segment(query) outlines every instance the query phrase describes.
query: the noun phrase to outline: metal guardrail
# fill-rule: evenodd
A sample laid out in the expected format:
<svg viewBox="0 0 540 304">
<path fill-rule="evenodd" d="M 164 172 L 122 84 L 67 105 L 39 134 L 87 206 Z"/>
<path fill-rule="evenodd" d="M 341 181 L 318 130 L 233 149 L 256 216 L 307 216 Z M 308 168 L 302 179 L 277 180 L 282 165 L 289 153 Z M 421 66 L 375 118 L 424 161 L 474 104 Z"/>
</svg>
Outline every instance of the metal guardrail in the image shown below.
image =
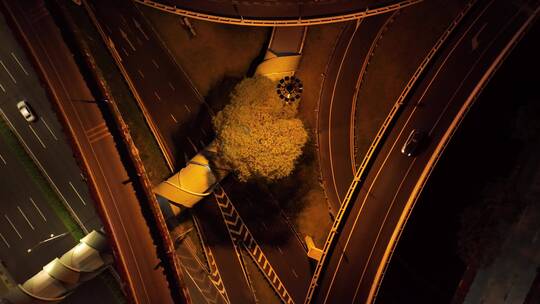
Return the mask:
<svg viewBox="0 0 540 304">
<path fill-rule="evenodd" d="M 398 111 L 404 104 L 405 99 L 420 76 L 424 71 L 442 45 L 464 17 L 470 10 L 476 1 L 474 0 L 469 2 L 453 21 L 445 31 L 424 59 L 407 84 L 387 116 L 373 141 L 357 171 L 340 208 L 323 249 L 323 254 L 315 269 L 304 303 L 306 304 L 310 303 L 314 295 L 322 270 L 326 263 L 329 249 L 334 246 L 334 240 L 338 232 L 342 225 L 342 221 L 345 214 L 349 209 L 353 196 L 357 191 L 361 180 L 366 172 L 367 167 L 371 164 L 371 160 L 382 139 L 386 134 L 388 127 L 394 120 Z"/>
<path fill-rule="evenodd" d="M 150 0 L 134 0 L 138 3 L 163 11 L 170 13 L 204 21 L 247 26 L 286 26 L 317 25 L 341 22 L 352 20 L 389 12 L 407 7 L 423 1 L 424 0 L 405 0 L 397 3 L 371 9 L 367 7 L 364 11 L 328 17 L 319 17 L 304 19 L 301 16 L 296 19 L 267 19 L 267 20 L 241 16 L 237 17 L 230 17 L 207 14 L 178 8 L 177 7 L 163 4 Z"/>
<path fill-rule="evenodd" d="M 404 210 L 394 231 L 379 267 L 368 297 L 368 303 L 374 301 L 376 297 L 391 257 L 395 250 L 398 241 L 402 233 L 406 223 L 412 212 L 414 206 L 417 200 L 432 172 L 454 134 L 462 122 L 472 105 L 508 55 L 525 33 L 529 26 L 537 18 L 540 8 L 538 6 L 525 23 L 523 24 L 501 52 L 495 59 L 473 90 L 443 136 L 423 171 L 408 200 Z"/>
</svg>

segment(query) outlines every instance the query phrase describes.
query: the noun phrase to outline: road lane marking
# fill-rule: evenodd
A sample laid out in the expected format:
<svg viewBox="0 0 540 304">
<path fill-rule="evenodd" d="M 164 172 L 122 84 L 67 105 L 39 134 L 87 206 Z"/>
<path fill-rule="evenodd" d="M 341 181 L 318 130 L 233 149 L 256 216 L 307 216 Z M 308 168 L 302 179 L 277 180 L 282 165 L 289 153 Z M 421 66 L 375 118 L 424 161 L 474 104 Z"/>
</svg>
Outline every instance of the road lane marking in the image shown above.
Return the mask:
<svg viewBox="0 0 540 304">
<path fill-rule="evenodd" d="M 7 68 L 2 60 L 0 60 L 0 63 L 8 74 L 14 83 L 16 84 L 17 82 L 16 80 Z"/>
<path fill-rule="evenodd" d="M 0 159 L 6 166 L 7 163 L 3 156 L 0 154 Z"/>
<path fill-rule="evenodd" d="M 95 126 L 85 130 L 85 133 L 88 135 L 93 132 L 102 127 L 105 126 L 105 122 L 102 122 Z"/>
<path fill-rule="evenodd" d="M 277 248 L 281 255 L 283 255 L 283 252 L 281 248 L 279 247 L 281 246 L 277 246 Z"/>
<path fill-rule="evenodd" d="M 175 91 L 175 88 L 171 82 L 168 82 L 169 87 L 174 91 Z"/>
<path fill-rule="evenodd" d="M 49 126 L 44 119 L 45 118 L 41 118 L 41 120 L 44 124 L 55 140 L 59 140 L 58 139 L 52 130 Z"/>
<path fill-rule="evenodd" d="M 298 278 L 298 276 L 295 270 L 296 269 L 292 269 L 292 272 L 295 277 Z"/>
<path fill-rule="evenodd" d="M 30 129 L 36 137 L 40 143 L 43 147 L 44 148 L 46 148 L 45 144 L 43 142 L 34 129 L 31 125 L 28 125 Z"/>
<path fill-rule="evenodd" d="M 140 75 L 143 80 L 145 77 L 143 73 L 139 68 L 137 71 L 139 75 Z"/>
<path fill-rule="evenodd" d="M 11 54 L 14 59 L 25 74 L 28 76 L 29 74 L 23 66 L 19 60 L 13 52 L 11 52 Z"/>
<path fill-rule="evenodd" d="M 376 182 L 381 172 L 385 167 L 387 160 L 394 149 L 397 143 L 400 139 L 403 132 L 408 125 L 417 108 L 415 107 L 410 114 L 396 138 L 383 162 L 380 166 L 370 186 L 367 191 L 358 213 L 356 217 L 344 247 L 340 256 L 336 270 L 333 275 L 324 302 L 326 303 L 330 294 L 334 281 L 348 246 L 350 240 L 355 230 L 357 222 L 363 210 L 364 205 L 371 193 L 371 190 Z M 476 23 L 480 17 L 484 15 L 484 13 L 493 2 L 493 0 L 490 5 L 486 6 L 480 14 L 473 21 L 453 46 L 430 80 L 427 86 L 422 93 L 418 100 L 421 102 L 434 81 L 437 79 L 440 72 L 454 52 L 468 34 L 471 29 Z"/>
<path fill-rule="evenodd" d="M 158 66 L 157 62 L 153 59 L 151 60 L 153 64 L 156 68 L 157 69 L 159 69 L 159 64 Z"/>
<path fill-rule="evenodd" d="M 13 223 L 10 219 L 5 213 L 4 216 L 9 223 L 12 227 L 16 233 L 19 237 L 21 240 L 22 238 L 22 237 L 18 230 L 16 228 Z"/>
<path fill-rule="evenodd" d="M 31 223 L 20 207 L 21 206 L 17 206 L 17 208 L 28 224 L 32 230 L 35 230 L 34 226 Z"/>
<path fill-rule="evenodd" d="M 0 85 L 0 89 L 4 92 L 6 92 L 6 91 L 3 85 L 1 83 Z"/>
<path fill-rule="evenodd" d="M 354 303 L 357 296 L 358 296 L 358 292 L 366 271 L 369 263 L 370 262 L 382 231 L 392 208 L 402 188 L 405 181 L 409 175 L 410 171 L 415 163 L 416 159 L 415 157 L 410 164 L 401 181 L 397 189 L 396 190 L 392 200 L 389 207 L 386 212 L 385 216 L 382 223 L 379 228 L 374 244 L 371 249 L 368 258 L 367 262 L 364 266 L 360 279 L 358 282 L 352 302 Z"/>
<path fill-rule="evenodd" d="M 191 113 L 191 109 L 190 111 L 189 105 L 188 107 L 185 103 L 184 106 L 189 113 Z"/>
<path fill-rule="evenodd" d="M 154 94 L 158 100 L 159 101 L 161 101 L 161 98 L 155 90 L 154 93 Z"/>
<path fill-rule="evenodd" d="M 123 47 L 121 47 L 122 50 L 126 57 L 129 56 L 129 55 L 125 48 Z"/>
<path fill-rule="evenodd" d="M 29 199 L 35 208 L 41 216 L 46 223 L 47 221 L 47 219 L 46 218 L 40 209 L 36 204 L 32 197 L 29 197 Z"/>
<path fill-rule="evenodd" d="M 193 142 L 189 136 L 187 138 L 189 142 L 193 148 L 196 153 L 198 150 L 198 149 Z"/>
<path fill-rule="evenodd" d="M 170 115 L 174 122 L 177 123 L 178 123 L 178 122 L 175 117 L 174 117 L 172 113 Z"/>
<path fill-rule="evenodd" d="M 69 184 L 73 190 L 82 202 L 84 206 L 85 205 L 86 207 L 86 203 L 81 196 L 74 186 L 70 180 Z"/>
<path fill-rule="evenodd" d="M 149 38 L 145 32 L 143 30 L 141 26 L 137 20 L 133 18 L 132 19 L 134 22 L 135 26 L 141 33 L 146 40 L 149 40 Z"/>
<path fill-rule="evenodd" d="M 356 27 L 348 42 L 344 52 L 344 55 L 341 59 L 336 76 L 336 80 L 333 87 L 330 102 L 328 120 L 328 126 L 330 127 L 332 124 L 332 111 L 335 94 L 343 66 L 353 40 L 354 40 L 355 36 L 360 24 L 362 21 L 356 24 Z M 329 156 L 330 167 L 334 189 L 339 203 L 343 202 L 340 197 L 339 192 L 337 188 L 337 183 L 335 179 L 334 168 L 332 156 L 332 132 L 328 132 L 328 147 L 330 158 Z"/>
<path fill-rule="evenodd" d="M 129 45 L 133 51 L 136 51 L 136 49 L 130 40 L 125 32 L 120 28 L 119 30 L 121 35 L 124 39 Z"/>
<path fill-rule="evenodd" d="M 85 233 L 89 233 L 89 231 L 86 227 L 82 221 L 78 216 L 75 211 L 69 203 L 56 184 L 47 172 L 39 160 L 30 148 L 19 132 L 17 130 L 7 116 L 4 111 L 0 108 L 0 113 L 7 123 L 10 128 L 15 134 L 22 144 L 27 152 L 31 157 L 40 170 L 45 176 L 54 189 L 56 193 L 60 196 L 61 199 L 65 204 L 68 210 L 73 217 L 80 226 Z"/>
<path fill-rule="evenodd" d="M 1 232 L 0 235 L 0 236 L 7 247 L 9 248 L 11 247 L 10 245 L 2 234 Z"/>
</svg>

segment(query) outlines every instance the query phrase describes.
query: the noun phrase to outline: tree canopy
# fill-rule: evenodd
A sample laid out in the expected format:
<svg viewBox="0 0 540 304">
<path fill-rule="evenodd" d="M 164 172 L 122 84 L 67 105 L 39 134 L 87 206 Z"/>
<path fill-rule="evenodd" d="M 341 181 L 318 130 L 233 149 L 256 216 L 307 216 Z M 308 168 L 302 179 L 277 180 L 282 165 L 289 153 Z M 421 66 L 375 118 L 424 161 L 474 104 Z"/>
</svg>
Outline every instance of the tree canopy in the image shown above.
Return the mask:
<svg viewBox="0 0 540 304">
<path fill-rule="evenodd" d="M 213 122 L 217 135 L 218 152 L 229 163 L 240 179 L 244 181 L 257 177 L 261 177 L 271 180 L 275 180 L 288 176 L 293 171 L 296 161 L 302 153 L 302 149 L 308 138 L 307 133 L 301 120 L 296 118 L 298 103 L 287 104 L 278 98 L 275 89 L 275 83 L 263 76 L 257 76 L 253 78 L 246 78 L 237 85 L 231 94 L 229 104 L 214 117 Z"/>
</svg>

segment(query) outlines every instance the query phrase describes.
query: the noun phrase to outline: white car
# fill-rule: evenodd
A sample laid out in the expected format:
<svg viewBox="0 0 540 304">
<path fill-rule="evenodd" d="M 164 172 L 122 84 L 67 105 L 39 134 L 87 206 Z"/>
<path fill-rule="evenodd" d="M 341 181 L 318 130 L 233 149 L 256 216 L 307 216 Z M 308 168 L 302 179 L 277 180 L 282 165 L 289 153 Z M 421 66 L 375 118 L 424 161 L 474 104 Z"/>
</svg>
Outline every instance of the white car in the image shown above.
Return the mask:
<svg viewBox="0 0 540 304">
<path fill-rule="evenodd" d="M 22 100 L 17 103 L 17 107 L 22 116 L 24 117 L 26 121 L 30 122 L 34 122 L 36 120 L 36 116 L 35 115 L 28 104 L 25 100 Z"/>
</svg>

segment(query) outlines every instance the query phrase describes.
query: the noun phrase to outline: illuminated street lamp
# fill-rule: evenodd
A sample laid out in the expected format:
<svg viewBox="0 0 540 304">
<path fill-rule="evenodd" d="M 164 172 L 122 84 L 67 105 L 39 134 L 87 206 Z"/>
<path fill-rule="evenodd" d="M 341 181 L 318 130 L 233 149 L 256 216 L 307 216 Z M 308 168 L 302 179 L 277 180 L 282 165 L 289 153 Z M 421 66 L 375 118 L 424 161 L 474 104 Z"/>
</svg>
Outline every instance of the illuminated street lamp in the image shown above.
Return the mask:
<svg viewBox="0 0 540 304">
<path fill-rule="evenodd" d="M 32 247 L 28 249 L 27 248 L 27 253 L 31 253 L 34 249 L 46 243 L 51 241 L 65 236 L 69 234 L 69 232 L 65 232 L 63 233 L 58 235 L 50 234 L 50 237 L 46 239 L 39 242 Z"/>
<path fill-rule="evenodd" d="M 292 76 L 286 76 L 280 80 L 276 87 L 276 92 L 281 99 L 287 103 L 291 103 L 297 100 L 299 100 L 303 91 L 303 85 L 299 78 Z"/>
</svg>

